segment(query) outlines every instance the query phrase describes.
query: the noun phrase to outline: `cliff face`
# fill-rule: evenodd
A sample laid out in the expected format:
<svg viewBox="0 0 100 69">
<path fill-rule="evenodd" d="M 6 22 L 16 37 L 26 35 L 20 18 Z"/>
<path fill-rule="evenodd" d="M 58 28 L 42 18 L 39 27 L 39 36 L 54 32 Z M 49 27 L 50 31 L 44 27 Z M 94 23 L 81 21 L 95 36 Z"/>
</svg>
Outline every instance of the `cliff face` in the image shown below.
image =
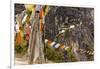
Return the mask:
<svg viewBox="0 0 100 69">
<path fill-rule="evenodd" d="M 15 15 L 18 14 L 22 13 L 21 12 L 25 10 L 25 8 L 24 4 L 17 4 L 17 3 L 13 6 L 15 6 Z"/>
<path fill-rule="evenodd" d="M 94 39 L 94 16 L 93 12 L 94 14 L 94 9 L 92 8 L 84 8 L 76 7 L 78 8 L 74 7 L 57 7 L 57 6 L 55 7 L 51 6 L 51 9 L 48 14 L 45 18 L 45 37 L 46 39 L 50 39 L 50 40 L 58 42 L 62 44 L 65 44 L 67 46 L 71 46 L 72 42 L 76 42 L 74 43 L 78 42 L 78 44 L 79 48 L 87 50 L 87 49 L 93 51 Z"/>
</svg>

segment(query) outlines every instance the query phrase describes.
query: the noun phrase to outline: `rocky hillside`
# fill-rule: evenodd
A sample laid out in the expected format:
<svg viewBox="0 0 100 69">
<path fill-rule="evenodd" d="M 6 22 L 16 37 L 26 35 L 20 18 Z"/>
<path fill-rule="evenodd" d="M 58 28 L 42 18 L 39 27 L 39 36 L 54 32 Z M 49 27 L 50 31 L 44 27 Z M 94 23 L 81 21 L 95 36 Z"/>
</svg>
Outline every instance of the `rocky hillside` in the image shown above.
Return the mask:
<svg viewBox="0 0 100 69">
<path fill-rule="evenodd" d="M 72 42 L 75 42 L 80 49 L 84 49 L 85 51 L 89 51 L 88 50 L 93 52 L 94 48 L 94 16 L 93 12 L 94 14 L 94 10 L 93 8 L 89 8 L 75 7 L 68 7 L 54 6 L 56 7 L 52 6 L 51 5 L 51 9 L 48 14 L 45 18 L 45 38 L 48 39 L 52 40 L 53 41 L 61 43 L 61 44 L 65 44 L 65 45 L 70 47 L 71 45 L 72 47 Z M 90 57 L 88 58 L 87 56 L 87 61 L 88 59 L 91 60 L 93 59 L 93 55 L 91 59 Z M 88 56 L 90 55 L 85 55 Z"/>
</svg>

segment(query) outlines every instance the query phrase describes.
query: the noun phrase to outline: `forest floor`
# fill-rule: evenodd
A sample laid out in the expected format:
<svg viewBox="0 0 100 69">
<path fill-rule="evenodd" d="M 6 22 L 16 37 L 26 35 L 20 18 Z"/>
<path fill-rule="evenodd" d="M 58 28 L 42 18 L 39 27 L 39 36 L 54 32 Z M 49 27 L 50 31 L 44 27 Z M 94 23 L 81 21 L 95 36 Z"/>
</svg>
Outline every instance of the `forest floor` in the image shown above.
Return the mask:
<svg viewBox="0 0 100 69">
<path fill-rule="evenodd" d="M 21 55 L 17 55 L 16 57 L 15 55 L 15 59 L 14 63 L 15 61 L 15 65 L 30 65 L 28 63 L 28 59 L 26 55 L 22 56 Z M 46 62 L 42 64 L 55 63 L 51 61 L 49 61 L 51 60 L 46 60 Z M 32 63 L 35 64 L 39 64 L 37 63 Z"/>
</svg>

